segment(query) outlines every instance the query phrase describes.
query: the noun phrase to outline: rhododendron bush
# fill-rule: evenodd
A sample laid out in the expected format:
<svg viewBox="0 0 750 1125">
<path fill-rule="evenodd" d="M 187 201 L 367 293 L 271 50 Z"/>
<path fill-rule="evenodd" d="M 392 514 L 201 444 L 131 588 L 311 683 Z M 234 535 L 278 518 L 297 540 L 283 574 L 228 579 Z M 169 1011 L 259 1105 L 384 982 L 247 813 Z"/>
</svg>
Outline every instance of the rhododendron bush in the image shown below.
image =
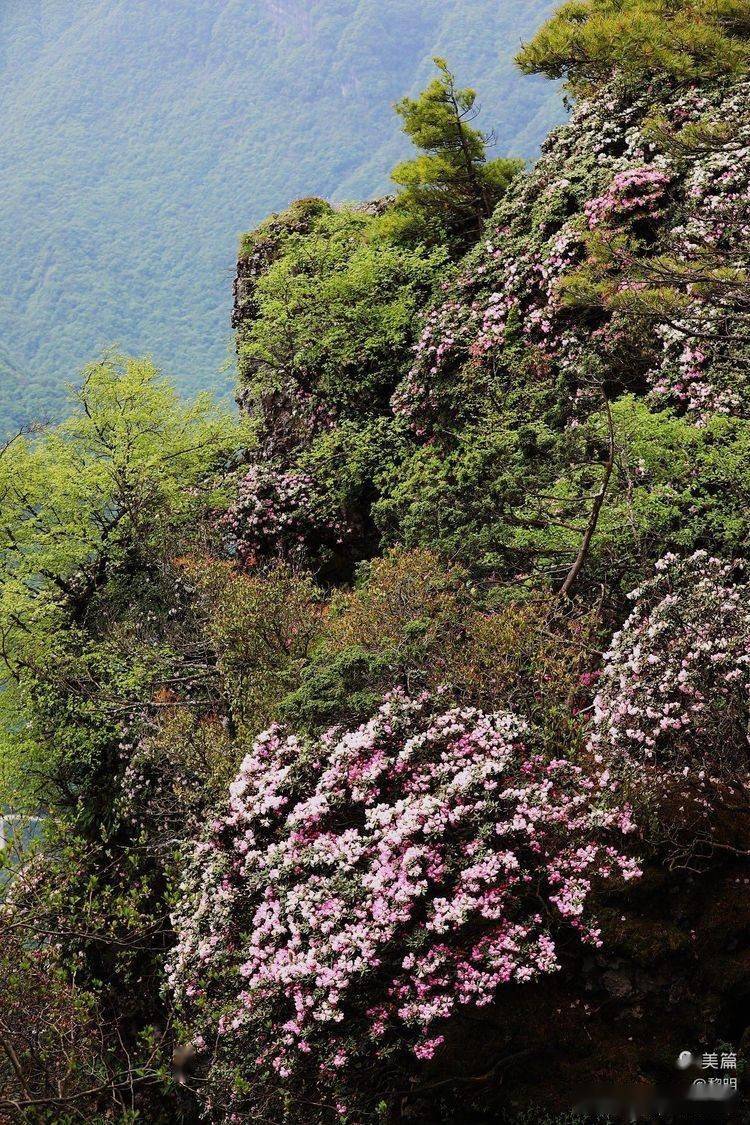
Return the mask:
<svg viewBox="0 0 750 1125">
<path fill-rule="evenodd" d="M 393 410 L 408 420 L 416 436 L 428 434 L 450 417 L 480 410 L 489 385 L 513 386 L 531 372 L 560 380 L 556 406 L 577 422 L 584 418 L 595 401 L 589 390 L 604 378 L 673 405 L 702 421 L 715 411 L 747 414 L 746 244 L 750 227 L 747 204 L 750 175 L 747 84 L 709 83 L 700 88 L 645 87 L 636 94 L 616 76 L 593 97 L 579 100 L 568 123 L 554 134 L 532 174 L 517 181 L 486 228 L 485 238 L 464 261 L 457 277 L 426 315 L 411 370 L 394 393 Z M 571 302 L 571 285 L 592 272 L 604 286 L 591 302 Z M 652 302 L 647 308 L 649 332 L 633 311 L 640 290 L 647 290 Z M 661 129 L 653 128 L 656 105 Z"/>
<path fill-rule="evenodd" d="M 235 1111 L 280 1112 L 284 1091 L 307 1087 L 341 1113 L 352 1108 L 355 1079 L 363 1090 L 362 1065 L 430 1059 L 444 1042 L 446 1022 L 463 1006 L 488 1006 L 507 982 L 528 982 L 559 969 L 557 934 L 562 928 L 597 946 L 601 941 L 590 899 L 595 885 L 611 877 L 630 879 L 638 874 L 636 862 L 623 853 L 624 837 L 633 830 L 629 808 L 604 803 L 605 783 L 566 760 L 546 760 L 534 752 L 529 729 L 516 715 L 446 707 L 438 698 L 393 693 L 369 722 L 350 732 L 334 728 L 316 742 L 304 742 L 274 726 L 257 739 L 231 788 L 230 806 L 193 857 L 174 919 L 179 939 L 168 976 L 194 1043 L 211 1059 L 208 1101 L 220 1118 L 228 1097 Z"/>
<path fill-rule="evenodd" d="M 594 228 L 603 222 L 615 222 L 641 217 L 653 219 L 661 217 L 660 205 L 664 203 L 670 177 L 657 167 L 644 166 L 629 168 L 616 174 L 606 193 L 588 201 L 584 208 L 590 228 Z"/>
<path fill-rule="evenodd" d="M 252 466 L 240 483 L 236 502 L 224 518 L 239 557 L 246 562 L 278 553 L 292 560 L 304 558 L 309 539 L 316 538 L 320 544 L 340 545 L 353 533 L 344 513 L 326 510 L 325 501 L 310 474 L 299 471 L 277 472 L 267 467 Z"/>
<path fill-rule="evenodd" d="M 658 774 L 684 777 L 706 785 L 724 781 L 750 788 L 750 745 L 747 732 L 750 715 L 750 588 L 742 568 L 724 563 L 698 551 L 686 560 L 669 554 L 656 563 L 656 575 L 631 594 L 636 606 L 611 642 L 595 699 L 592 745 L 618 771 L 642 779 L 644 767 Z"/>
</svg>

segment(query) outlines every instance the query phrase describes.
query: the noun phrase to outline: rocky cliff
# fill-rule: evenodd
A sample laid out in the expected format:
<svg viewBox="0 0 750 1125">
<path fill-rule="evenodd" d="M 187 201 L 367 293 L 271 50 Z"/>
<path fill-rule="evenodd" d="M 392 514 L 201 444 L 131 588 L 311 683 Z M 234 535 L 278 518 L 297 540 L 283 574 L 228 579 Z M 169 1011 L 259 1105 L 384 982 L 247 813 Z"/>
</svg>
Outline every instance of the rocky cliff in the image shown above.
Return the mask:
<svg viewBox="0 0 750 1125">
<path fill-rule="evenodd" d="M 750 404 L 750 311 L 746 251 L 750 225 L 750 86 L 737 75 L 681 81 L 656 73 L 636 82 L 617 72 L 578 97 L 569 122 L 551 134 L 535 167 L 512 187 L 474 250 L 454 269 L 446 267 L 418 321 L 410 346 L 391 367 L 390 397 L 376 408 L 344 415 L 316 382 L 285 385 L 285 410 L 250 392 L 259 374 L 244 345 L 270 310 L 253 296 L 267 263 L 283 253 L 287 233 L 311 238 L 310 205 L 299 205 L 249 238 L 239 264 L 235 311 L 246 406 L 258 411 L 264 433 L 306 417 L 298 440 L 265 444 L 266 468 L 288 483 L 290 472 L 306 472 L 311 489 L 330 490 L 371 527 L 364 553 L 376 553 L 391 544 L 440 547 L 491 583 L 512 583 L 534 596 L 551 587 L 597 603 L 610 630 L 623 620 L 626 592 L 649 574 L 658 554 L 707 549 L 732 559 L 747 549 L 748 482 L 743 469 Z M 509 988 L 492 1008 L 457 1016 L 446 1033 L 447 1045 L 408 1094 L 409 1120 L 495 1120 L 500 1108 L 536 1102 L 561 1112 L 592 1090 L 607 1090 L 651 1120 L 670 1098 L 682 1099 L 689 1082 L 706 1080 L 702 1054 L 747 1052 L 750 981 L 749 812 L 745 796 L 729 799 L 721 781 L 712 801 L 712 830 L 696 833 L 696 806 L 669 781 L 657 820 L 662 827 L 644 843 L 645 875 L 629 889 L 604 895 L 601 946 L 596 952 L 565 949 L 563 973 L 551 980 Z M 353 429 L 367 448 L 366 487 L 349 488 Z M 662 782 L 646 770 L 639 795 L 645 811 Z M 319 451 L 337 444 L 339 460 L 324 460 Z M 733 779 L 745 793 L 746 759 Z M 310 531 L 307 544 L 314 558 L 321 542 Z M 683 1072 L 677 1058 L 687 1050 L 694 1058 Z M 701 764 L 712 777 L 719 769 L 713 758 Z M 287 493 L 283 503 L 288 514 L 298 501 Z M 702 1103 L 694 1120 L 709 1120 Z M 745 1120 L 735 1103 L 730 1120 Z"/>
</svg>

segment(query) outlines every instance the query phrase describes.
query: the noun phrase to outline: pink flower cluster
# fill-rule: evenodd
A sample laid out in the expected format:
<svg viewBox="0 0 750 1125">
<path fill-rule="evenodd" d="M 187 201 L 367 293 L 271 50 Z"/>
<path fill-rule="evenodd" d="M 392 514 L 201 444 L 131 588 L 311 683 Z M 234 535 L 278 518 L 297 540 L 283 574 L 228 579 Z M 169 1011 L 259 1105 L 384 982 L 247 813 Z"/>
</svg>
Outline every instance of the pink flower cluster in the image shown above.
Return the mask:
<svg viewBox="0 0 750 1125">
<path fill-rule="evenodd" d="M 258 739 L 232 786 L 229 813 L 215 824 L 211 841 L 200 848 L 174 920 L 179 939 L 169 981 L 196 1033 L 236 1059 L 245 1072 L 288 1080 L 306 1068 L 331 1081 L 361 1059 L 410 1047 L 419 1059 L 429 1059 L 443 1040 L 445 1023 L 461 1005 L 488 1006 L 506 982 L 527 982 L 558 969 L 555 934 L 562 925 L 576 930 L 584 941 L 601 944 L 589 904 L 594 883 L 613 877 L 631 879 L 639 874 L 636 862 L 622 854 L 623 836 L 633 830 L 629 808 L 604 803 L 604 785 L 567 760 L 546 761 L 529 748 L 527 726 L 515 716 L 463 708 L 440 711 L 438 699 L 395 692 L 370 721 L 353 731 L 331 730 L 315 743 L 304 743 L 274 727 Z"/>
<path fill-rule="evenodd" d="M 702 423 L 713 413 L 747 413 L 750 395 L 736 349 L 747 344 L 744 286 L 746 248 L 750 230 L 750 89 L 746 83 L 673 90 L 660 103 L 660 110 L 675 131 L 691 123 L 713 121 L 728 129 L 729 141 L 700 148 L 684 161 L 663 150 L 643 126 L 655 112 L 653 90 L 634 97 L 614 80 L 597 98 L 578 102 L 569 123 L 553 135 L 535 169 L 517 182 L 488 225 L 486 239 L 466 261 L 439 306 L 428 312 L 412 369 L 394 394 L 393 407 L 418 436 L 428 436 L 443 423 L 452 424 L 474 394 L 480 395 L 487 386 L 513 387 L 521 356 L 530 361 L 524 369 L 545 380 L 561 375 L 569 393 L 568 410 L 574 424 L 586 415 L 598 397 L 581 391 L 603 377 L 650 386 L 656 399 L 678 407 Z M 641 331 L 625 303 L 616 310 L 576 306 L 576 285 L 566 289 L 565 282 L 589 257 L 599 267 L 590 233 L 641 219 L 653 220 L 648 237 L 622 246 L 613 241 L 614 262 L 622 254 L 622 291 L 674 283 L 681 301 L 664 308 L 670 316 L 651 333 Z"/>
<path fill-rule="evenodd" d="M 654 397 L 679 406 L 702 424 L 712 413 L 735 414 L 747 413 L 748 404 L 747 380 L 741 376 L 746 367 L 744 356 L 748 334 L 747 302 L 742 294 L 750 229 L 750 91 L 745 83 L 728 91 L 709 117 L 731 132 L 731 144 L 708 147 L 691 161 L 684 186 L 685 201 L 684 214 L 670 233 L 670 252 L 682 265 L 687 279 L 685 308 L 658 332 L 664 348 L 657 368 L 650 374 Z M 718 279 L 717 289 L 709 283 L 713 275 Z M 692 271 L 696 283 L 689 283 Z"/>
<path fill-rule="evenodd" d="M 236 502 L 224 518 L 240 557 L 251 562 L 255 557 L 272 556 L 280 553 L 294 557 L 304 555 L 311 537 L 323 535 L 333 544 L 342 544 L 353 530 L 344 512 L 328 511 L 312 477 L 305 472 L 297 470 L 277 470 L 268 466 L 253 465 L 240 483 Z"/>
<path fill-rule="evenodd" d="M 514 320 L 523 343 L 550 360 L 566 345 L 560 320 L 561 306 L 558 289 L 560 278 L 579 259 L 582 245 L 580 237 L 570 224 L 532 252 L 525 251 L 523 258 L 516 258 L 500 245 L 488 243 L 483 248 L 489 264 L 477 268 L 460 282 L 461 300 L 449 299 L 426 315 L 412 367 L 392 397 L 391 403 L 395 414 L 406 419 L 417 436 L 427 436 L 446 405 L 440 395 L 448 374 L 469 362 L 477 377 L 486 368 L 491 369 L 493 357 L 504 344 L 510 323 Z M 463 399 L 459 384 L 448 378 L 448 384 Z"/>
<path fill-rule="evenodd" d="M 415 359 L 409 371 L 392 396 L 391 405 L 394 415 L 409 420 L 417 436 L 425 436 L 429 431 L 431 422 L 439 409 L 432 385 L 435 377 L 444 365 L 450 362 L 461 364 L 468 354 L 468 345 L 472 335 L 471 327 L 472 315 L 470 308 L 462 301 L 448 300 L 426 314 L 420 337 L 414 349 Z"/>
<path fill-rule="evenodd" d="M 589 227 L 593 229 L 605 223 L 620 222 L 627 219 L 648 217 L 654 219 L 661 218 L 671 178 L 663 169 L 650 165 L 628 168 L 616 174 L 606 192 L 588 201 L 584 208 Z"/>
<path fill-rule="evenodd" d="M 636 605 L 620 631 L 614 635 L 600 678 L 595 702 L 591 746 L 616 770 L 639 776 L 645 766 L 707 783 L 718 778 L 749 782 L 748 723 L 750 716 L 750 588 L 739 570 L 699 551 L 686 560 L 669 554 L 656 564 L 656 576 L 630 595 Z"/>
</svg>

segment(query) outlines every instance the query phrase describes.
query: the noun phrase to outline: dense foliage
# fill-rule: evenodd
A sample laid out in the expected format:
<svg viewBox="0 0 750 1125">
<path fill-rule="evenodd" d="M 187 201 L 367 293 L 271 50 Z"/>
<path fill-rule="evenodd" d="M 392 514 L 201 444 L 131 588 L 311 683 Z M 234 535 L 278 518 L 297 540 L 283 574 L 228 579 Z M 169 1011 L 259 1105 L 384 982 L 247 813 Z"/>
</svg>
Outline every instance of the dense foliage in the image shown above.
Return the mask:
<svg viewBox="0 0 750 1125">
<path fill-rule="evenodd" d="M 422 152 L 419 191 L 355 208 L 306 197 L 243 237 L 235 286 L 240 421 L 203 399 L 185 406 L 148 362 L 113 358 L 90 368 L 67 423 L 17 437 L 0 454 L 2 802 L 44 817 L 37 844 L 5 850 L 0 920 L 10 936 L 0 952 L 0 1112 L 25 1121 L 379 1122 L 565 1122 L 584 1090 L 634 1087 L 645 1117 L 651 1089 L 679 1098 L 702 1071 L 674 1069 L 680 1051 L 744 1060 L 749 1035 L 750 706 L 750 308 L 746 261 L 750 143 L 742 3 L 567 3 L 520 57 L 523 66 L 568 76 L 574 107 L 534 167 L 504 182 L 492 214 L 452 230 L 428 173 L 458 154 L 446 141 L 446 97 L 471 114 L 473 94 L 454 87 L 449 71 L 402 108 Z M 487 172 L 481 135 L 469 133 L 472 173 Z M 447 176 L 446 192 L 463 202 L 465 181 Z M 44 1030 L 31 1032 L 21 1016 L 27 1006 Z M 736 1099 L 730 1120 L 748 1120 Z"/>
<path fill-rule="evenodd" d="M 108 787 L 118 736 L 127 730 L 130 713 L 157 684 L 168 682 L 175 663 L 170 634 L 179 634 L 185 622 L 166 628 L 161 614 L 179 599 L 178 580 L 168 560 L 186 534 L 201 537 L 201 520 L 228 501 L 223 490 L 244 429 L 205 398 L 185 406 L 148 362 L 114 358 L 91 368 L 75 397 L 76 411 L 67 421 L 37 437 L 11 439 L 0 456 L 0 492 L 2 500 L 0 627 L 3 661 L 1 703 L 3 756 L 21 756 L 13 777 L 32 788 L 39 765 L 74 802 L 79 784 L 90 785 L 94 777 Z"/>
<path fill-rule="evenodd" d="M 518 58 L 521 66 L 528 74 L 541 72 L 551 77 L 567 77 L 574 85 L 608 78 L 615 67 L 626 80 L 638 80 L 663 73 L 681 80 L 719 76 L 728 73 L 740 76 L 745 72 L 749 56 L 750 8 L 746 0 L 568 0 L 523 50 Z"/>
<path fill-rule="evenodd" d="M 546 760 L 527 745 L 528 729 L 516 716 L 462 708 L 441 711 L 440 700 L 393 693 L 369 722 L 352 731 L 332 730 L 310 746 L 274 727 L 259 737 L 232 785 L 229 810 L 199 847 L 176 918 L 178 942 L 169 976 L 200 1051 L 212 1051 L 215 1090 L 207 1098 L 210 1109 L 284 1119 L 287 1097 L 277 1078 L 294 1082 L 298 1104 L 313 1100 L 342 1115 L 369 1116 L 373 1094 L 366 1076 L 374 1058 L 400 1070 L 405 1049 L 421 1060 L 431 1059 L 445 1041 L 440 1029 L 462 1004 L 485 1008 L 508 981 L 527 982 L 559 968 L 553 931 L 564 921 L 595 946 L 601 938 L 587 907 L 593 882 L 616 874 L 628 880 L 638 874 L 636 865 L 616 851 L 622 833 L 633 831 L 628 809 L 606 808 L 580 768 L 563 759 Z M 244 1083 L 249 1055 L 256 1056 L 253 1082 Z M 226 1106 L 227 1088 L 235 1089 L 236 1105 Z"/>
</svg>

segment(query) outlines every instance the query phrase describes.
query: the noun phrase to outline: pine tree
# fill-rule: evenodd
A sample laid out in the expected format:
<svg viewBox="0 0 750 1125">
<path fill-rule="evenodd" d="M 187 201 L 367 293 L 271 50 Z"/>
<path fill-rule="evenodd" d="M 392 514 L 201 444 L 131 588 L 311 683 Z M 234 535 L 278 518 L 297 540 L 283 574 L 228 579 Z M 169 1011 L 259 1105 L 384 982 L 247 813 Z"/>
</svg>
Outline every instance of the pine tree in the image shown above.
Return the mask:
<svg viewBox="0 0 750 1125">
<path fill-rule="evenodd" d="M 746 72 L 750 63 L 750 0 L 568 0 L 518 54 L 517 62 L 525 73 L 541 73 L 552 78 L 566 78 L 574 91 L 607 78 L 614 69 L 637 82 L 664 73 L 681 82 Z"/>
<path fill-rule="evenodd" d="M 513 178 L 523 167 L 523 161 L 500 158 L 488 162 L 486 154 L 494 139 L 472 125 L 479 113 L 474 89 L 457 87 L 455 78 L 444 59 L 436 57 L 434 61 L 439 73 L 417 99 L 404 98 L 394 107 L 403 121 L 403 129 L 420 151 L 419 155 L 398 165 L 392 172 L 392 179 L 400 188 L 395 209 L 407 228 L 410 224 L 446 241 L 459 253 L 480 236 L 485 224 Z"/>
</svg>

